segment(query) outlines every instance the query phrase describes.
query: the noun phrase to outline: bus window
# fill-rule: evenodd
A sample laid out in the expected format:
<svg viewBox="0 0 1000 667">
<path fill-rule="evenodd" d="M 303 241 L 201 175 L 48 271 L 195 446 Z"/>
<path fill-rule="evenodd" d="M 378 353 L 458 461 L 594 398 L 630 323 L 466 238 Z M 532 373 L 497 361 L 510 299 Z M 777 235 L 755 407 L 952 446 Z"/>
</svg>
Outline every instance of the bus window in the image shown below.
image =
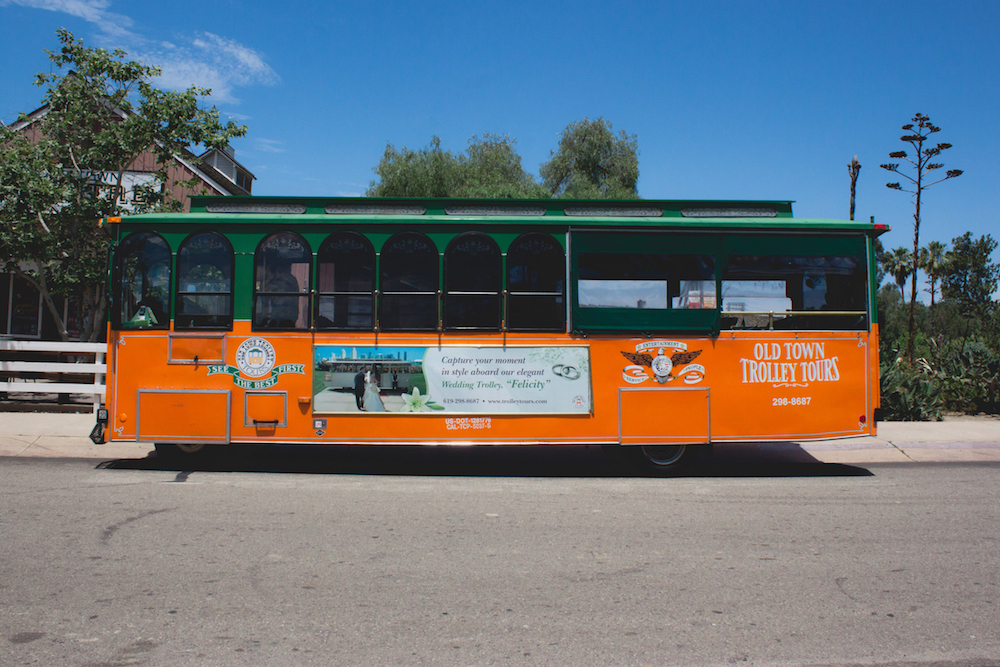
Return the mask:
<svg viewBox="0 0 1000 667">
<path fill-rule="evenodd" d="M 579 258 L 578 302 L 581 308 L 657 310 L 680 309 L 714 309 L 716 305 L 714 273 L 714 259 L 708 255 L 684 255 L 653 253 L 580 253 Z"/>
<path fill-rule="evenodd" d="M 542 233 L 526 233 L 514 240 L 507 252 L 507 325 L 509 330 L 565 331 L 566 318 L 565 291 L 565 277 L 566 273 L 565 254 L 561 246 L 552 236 Z"/>
<path fill-rule="evenodd" d="M 723 328 L 839 329 L 866 328 L 866 274 L 860 258 L 852 255 L 804 256 L 780 255 L 730 255 L 722 281 L 722 309 L 724 313 Z"/>
<path fill-rule="evenodd" d="M 468 232 L 458 236 L 449 243 L 444 256 L 444 329 L 475 329 L 500 330 L 501 310 L 502 263 L 500 250 L 493 238 L 478 232 Z"/>
<path fill-rule="evenodd" d="M 149 232 L 137 232 L 127 237 L 120 245 L 116 253 L 116 267 L 117 279 L 115 283 L 118 304 L 113 311 L 113 324 L 119 328 L 168 328 L 171 262 L 171 252 L 165 240 L 157 234 Z"/>
<path fill-rule="evenodd" d="M 281 232 L 270 235 L 261 242 L 255 254 L 255 290 L 253 324 L 255 329 L 306 329 L 308 325 L 308 301 L 310 262 L 310 248 L 303 238 L 293 232 Z"/>
<path fill-rule="evenodd" d="M 319 329 L 372 329 L 374 324 L 375 254 L 373 247 L 365 237 L 355 232 L 338 232 L 328 237 L 320 247 L 317 258 L 318 268 L 318 310 L 316 322 Z"/>
<path fill-rule="evenodd" d="M 380 285 L 379 328 L 386 330 L 434 330 L 438 328 L 439 319 L 438 300 L 439 277 L 437 249 L 433 242 L 423 234 L 415 232 L 400 232 L 389 238 L 383 246 L 380 259 Z"/>
<path fill-rule="evenodd" d="M 233 320 L 232 307 L 232 278 L 234 257 L 232 247 L 224 237 L 214 232 L 204 232 L 191 235 L 182 242 L 177 254 L 177 283 L 175 313 L 175 329 L 231 329 Z"/>
</svg>

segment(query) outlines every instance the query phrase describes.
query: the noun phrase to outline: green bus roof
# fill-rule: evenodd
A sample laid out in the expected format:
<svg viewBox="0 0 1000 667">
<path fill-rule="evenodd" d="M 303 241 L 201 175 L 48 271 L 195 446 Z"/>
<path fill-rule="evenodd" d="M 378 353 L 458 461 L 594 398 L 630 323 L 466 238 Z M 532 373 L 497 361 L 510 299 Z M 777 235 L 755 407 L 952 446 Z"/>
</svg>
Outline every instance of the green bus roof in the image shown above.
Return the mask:
<svg viewBox="0 0 1000 667">
<path fill-rule="evenodd" d="M 866 222 L 812 218 L 793 218 L 792 201 L 696 200 L 655 200 L 485 199 L 323 197 L 240 197 L 196 196 L 191 198 L 191 213 L 156 213 L 122 217 L 122 222 L 126 227 L 189 224 L 205 226 L 243 224 L 249 225 L 270 224 L 313 226 L 318 225 L 392 223 L 439 225 L 458 223 L 468 226 L 486 225 L 529 225 L 539 227 L 611 227 L 648 228 L 681 227 L 690 229 L 727 228 L 745 228 L 804 231 L 837 230 L 876 233 L 887 231 L 887 227 Z"/>
</svg>

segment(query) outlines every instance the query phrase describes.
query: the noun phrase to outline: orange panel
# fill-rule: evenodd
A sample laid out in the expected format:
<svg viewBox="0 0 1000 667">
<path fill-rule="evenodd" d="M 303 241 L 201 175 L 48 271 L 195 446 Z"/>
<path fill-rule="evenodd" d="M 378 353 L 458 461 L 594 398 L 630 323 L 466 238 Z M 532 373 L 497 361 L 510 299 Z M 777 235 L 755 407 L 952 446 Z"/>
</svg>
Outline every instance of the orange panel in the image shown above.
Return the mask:
<svg viewBox="0 0 1000 667">
<path fill-rule="evenodd" d="M 167 443 L 227 443 L 229 439 L 230 391 L 175 390 L 142 390 L 138 391 L 137 440 Z"/>
<path fill-rule="evenodd" d="M 246 406 L 244 426 L 254 426 L 265 428 L 286 427 L 288 423 L 287 408 L 287 392 L 256 392 L 248 391 L 245 395 Z"/>
<path fill-rule="evenodd" d="M 684 388 L 672 389 L 626 389 L 619 391 L 620 409 L 620 439 L 622 445 L 679 444 L 706 443 L 710 441 L 709 415 L 709 392 L 707 388 L 688 389 Z"/>
<path fill-rule="evenodd" d="M 225 337 L 221 335 L 213 336 L 193 336 L 171 335 L 169 339 L 169 358 L 168 363 L 222 363 L 225 357 L 224 350 Z"/>
</svg>

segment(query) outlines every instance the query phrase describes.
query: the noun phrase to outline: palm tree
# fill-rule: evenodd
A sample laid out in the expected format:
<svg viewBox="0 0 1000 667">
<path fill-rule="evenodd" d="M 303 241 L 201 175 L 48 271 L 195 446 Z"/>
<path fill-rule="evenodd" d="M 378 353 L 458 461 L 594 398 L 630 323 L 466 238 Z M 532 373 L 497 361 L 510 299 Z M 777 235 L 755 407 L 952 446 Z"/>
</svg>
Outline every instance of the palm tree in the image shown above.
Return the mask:
<svg viewBox="0 0 1000 667">
<path fill-rule="evenodd" d="M 906 280 L 914 270 L 913 261 L 913 255 L 910 250 L 904 247 L 897 247 L 890 252 L 885 254 L 883 260 L 884 270 L 889 274 L 893 276 L 896 283 L 900 290 L 902 300 L 905 304 L 905 296 L 904 289 Z"/>
<path fill-rule="evenodd" d="M 931 300 L 930 304 L 933 308 L 935 302 L 936 288 L 936 284 L 946 272 L 947 267 L 946 244 L 942 242 L 932 241 L 925 248 L 921 248 L 919 256 L 919 266 L 925 273 L 929 279 Z"/>
</svg>

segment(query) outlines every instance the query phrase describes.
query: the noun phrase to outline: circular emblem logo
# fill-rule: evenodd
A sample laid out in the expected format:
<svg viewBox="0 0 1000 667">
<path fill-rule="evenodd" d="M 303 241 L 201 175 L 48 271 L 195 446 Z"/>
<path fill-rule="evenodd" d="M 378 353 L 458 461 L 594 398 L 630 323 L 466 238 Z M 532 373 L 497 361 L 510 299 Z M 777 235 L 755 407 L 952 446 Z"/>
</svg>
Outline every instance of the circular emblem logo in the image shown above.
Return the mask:
<svg viewBox="0 0 1000 667">
<path fill-rule="evenodd" d="M 652 360 L 651 367 L 655 377 L 659 382 L 663 383 L 669 376 L 673 367 L 672 360 L 664 354 L 664 348 L 659 348 L 657 356 Z"/>
<path fill-rule="evenodd" d="M 248 377 L 257 378 L 267 375 L 274 366 L 276 356 L 274 348 L 267 340 L 260 338 L 252 338 L 243 342 L 236 351 L 236 364 L 240 371 Z"/>
</svg>

